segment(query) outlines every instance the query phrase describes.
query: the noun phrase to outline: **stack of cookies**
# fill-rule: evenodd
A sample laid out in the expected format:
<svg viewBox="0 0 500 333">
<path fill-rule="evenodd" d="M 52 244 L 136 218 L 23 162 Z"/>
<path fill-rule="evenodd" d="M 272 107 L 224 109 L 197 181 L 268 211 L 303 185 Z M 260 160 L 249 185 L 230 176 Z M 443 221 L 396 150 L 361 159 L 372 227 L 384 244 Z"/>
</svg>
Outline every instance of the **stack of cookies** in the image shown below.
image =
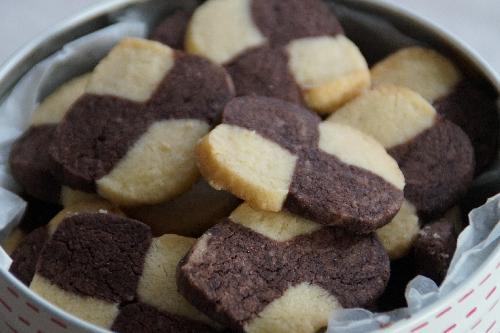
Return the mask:
<svg viewBox="0 0 500 333">
<path fill-rule="evenodd" d="M 191 12 L 178 10 L 157 25 L 148 40 L 129 38 L 120 41 L 93 70 L 64 84 L 41 102 L 26 133 L 13 145 L 10 158 L 11 171 L 29 199 L 29 213 L 7 241 L 13 260 L 10 272 L 48 301 L 85 320 L 117 332 L 295 332 L 314 333 L 326 328 L 330 314 L 342 308 L 386 309 L 400 305 L 406 281 L 421 273 L 441 283 L 454 251 L 463 213 L 458 207 L 476 175 L 491 163 L 497 150 L 498 119 L 494 98 L 443 56 L 433 50 L 414 47 L 398 51 L 369 68 L 362 53 L 346 35 L 331 9 L 320 0 L 208 0 Z"/>
</svg>

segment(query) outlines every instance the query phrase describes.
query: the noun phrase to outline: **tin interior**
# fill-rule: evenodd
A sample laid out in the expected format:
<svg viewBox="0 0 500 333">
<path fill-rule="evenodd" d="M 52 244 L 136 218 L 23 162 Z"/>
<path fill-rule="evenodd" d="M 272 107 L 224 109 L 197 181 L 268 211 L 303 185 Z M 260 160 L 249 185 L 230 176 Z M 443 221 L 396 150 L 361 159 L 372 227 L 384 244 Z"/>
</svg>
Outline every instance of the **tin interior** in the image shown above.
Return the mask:
<svg viewBox="0 0 500 333">
<path fill-rule="evenodd" d="M 474 52 L 430 24 L 398 9 L 366 0 L 351 1 L 346 0 L 329 1 L 336 12 L 345 29 L 346 33 L 360 48 L 366 56 L 370 64 L 382 58 L 397 49 L 405 46 L 419 44 L 435 48 L 455 61 L 464 72 L 480 81 L 486 90 L 498 98 L 500 87 L 500 79 Z M 94 31 L 105 27 L 115 22 L 115 18 L 132 6 L 141 6 L 140 11 L 144 17 L 150 24 L 154 24 L 160 18 L 177 6 L 178 2 L 159 0 L 144 1 L 138 0 L 110 0 L 101 5 L 90 9 L 76 17 L 61 24 L 20 50 L 6 63 L 0 69 L 0 102 L 7 96 L 11 89 L 23 75 L 39 62 L 60 49 L 68 42 Z M 364 15 L 374 15 L 383 18 L 408 38 L 404 38 L 396 40 L 382 36 L 365 21 L 360 22 L 359 18 Z M 480 202 L 492 194 L 500 191 L 500 182 L 485 181 L 473 189 L 474 199 Z M 161 10 L 147 10 L 152 6 Z M 182 3 L 182 7 L 186 7 L 186 3 Z"/>
</svg>

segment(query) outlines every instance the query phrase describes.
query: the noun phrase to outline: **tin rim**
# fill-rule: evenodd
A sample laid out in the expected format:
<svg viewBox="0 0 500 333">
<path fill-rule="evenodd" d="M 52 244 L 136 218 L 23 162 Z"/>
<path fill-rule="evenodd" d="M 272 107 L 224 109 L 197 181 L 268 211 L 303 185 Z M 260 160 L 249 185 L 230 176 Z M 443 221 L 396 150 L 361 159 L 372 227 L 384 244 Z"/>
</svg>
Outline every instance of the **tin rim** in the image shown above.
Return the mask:
<svg viewBox="0 0 500 333">
<path fill-rule="evenodd" d="M 65 31 L 75 29 L 92 20 L 96 20 L 96 26 L 99 19 L 102 27 L 110 23 L 103 23 L 106 19 L 106 15 L 131 5 L 147 2 L 149 0 L 107 0 L 102 3 L 91 6 L 87 9 L 61 22 L 13 53 L 0 67 L 0 102 L 9 92 L 12 87 L 29 69 L 25 62 L 39 63 L 46 55 L 37 60 L 34 54 L 41 49 L 49 41 L 65 43 L 78 37 L 64 35 Z M 459 54 L 472 63 L 476 70 L 492 84 L 500 95 L 500 74 L 495 72 L 493 68 L 474 50 L 458 37 L 427 19 L 406 9 L 393 4 L 378 2 L 374 2 L 370 0 L 357 0 L 356 4 L 365 9 L 384 12 L 392 16 L 415 24 L 426 29 L 435 36 L 444 41 Z M 52 314 L 63 319 L 78 328 L 90 332 L 102 333 L 111 332 L 85 321 L 65 311 L 50 303 L 32 291 L 18 280 L 4 267 L 0 267 L 0 277 L 12 285 L 24 295 Z M 497 247 L 490 255 L 470 277 L 467 281 L 458 286 L 445 298 L 441 299 L 426 307 L 410 318 L 398 321 L 389 328 L 384 329 L 384 332 L 395 332 L 407 330 L 420 320 L 434 313 L 451 299 L 455 297 L 469 287 L 487 265 L 491 264 L 496 258 L 500 258 L 500 247 Z M 336 0 L 338 4 L 352 5 L 351 0 Z M 1 247 L 0 256 L 7 256 Z"/>
</svg>

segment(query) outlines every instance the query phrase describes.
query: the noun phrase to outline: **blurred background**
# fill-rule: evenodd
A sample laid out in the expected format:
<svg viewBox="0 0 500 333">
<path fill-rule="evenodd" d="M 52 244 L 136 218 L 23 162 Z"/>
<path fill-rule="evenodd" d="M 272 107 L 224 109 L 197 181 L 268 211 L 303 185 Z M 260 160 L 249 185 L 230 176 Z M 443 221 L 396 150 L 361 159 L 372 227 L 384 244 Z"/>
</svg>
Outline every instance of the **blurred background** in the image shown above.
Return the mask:
<svg viewBox="0 0 500 333">
<path fill-rule="evenodd" d="M 481 55 L 496 71 L 500 74 L 500 0 L 481 0 L 477 1 L 465 0 L 371 0 L 391 3 L 421 15 L 460 38 Z M 105 1 L 104 0 L 0 0 L 0 63 L 4 62 L 14 51 L 28 42 L 35 37 L 55 24 L 91 5 Z"/>
</svg>

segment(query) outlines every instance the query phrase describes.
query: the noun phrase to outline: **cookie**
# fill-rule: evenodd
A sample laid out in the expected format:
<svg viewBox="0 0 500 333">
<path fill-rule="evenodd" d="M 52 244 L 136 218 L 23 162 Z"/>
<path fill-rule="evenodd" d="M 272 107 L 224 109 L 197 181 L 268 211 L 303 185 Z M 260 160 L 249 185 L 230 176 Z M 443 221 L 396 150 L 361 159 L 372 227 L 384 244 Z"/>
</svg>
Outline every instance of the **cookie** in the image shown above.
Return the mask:
<svg viewBox="0 0 500 333">
<path fill-rule="evenodd" d="M 435 106 L 437 112 L 462 128 L 470 138 L 474 148 L 477 172 L 483 171 L 495 158 L 498 151 L 499 113 L 496 104 L 497 96 L 464 75 L 460 71 L 451 61 L 434 50 L 417 47 L 410 47 L 396 52 L 376 64 L 371 71 L 374 86 L 390 83 L 407 87 L 417 92 Z"/>
<path fill-rule="evenodd" d="M 426 100 L 416 93 L 406 88 L 389 85 L 381 85 L 363 94 L 340 109 L 328 118 L 328 122 L 352 126 L 375 138 L 387 149 L 389 154 L 397 161 L 405 177 L 406 185 L 404 192 L 405 199 L 416 207 L 418 215 L 424 219 L 438 217 L 454 205 L 466 192 L 472 181 L 474 173 L 474 153 L 469 138 L 459 127 L 438 115 L 433 107 Z"/>
<path fill-rule="evenodd" d="M 105 199 L 122 206 L 133 206 L 162 203 L 186 191 L 198 178 L 194 150 L 196 142 L 219 120 L 223 107 L 233 95 L 232 83 L 224 69 L 197 56 L 187 55 L 156 42 L 130 38 L 122 40 L 97 66 L 90 78 L 85 93 L 72 108 L 57 128 L 50 152 L 56 166 L 56 174 L 60 176 L 61 182 L 73 188 L 88 192 L 96 192 Z"/>
<path fill-rule="evenodd" d="M 191 17 L 192 13 L 182 9 L 178 9 L 168 16 L 161 21 L 153 30 L 149 38 L 153 40 L 157 41 L 170 47 L 175 49 L 182 50 L 184 49 L 184 41 L 188 23 Z"/>
<path fill-rule="evenodd" d="M 416 208 L 408 201 L 404 200 L 401 208 L 391 222 L 377 230 L 376 233 L 381 243 L 386 250 L 391 260 L 391 261 L 399 259 L 407 255 L 410 251 L 418 236 L 420 229 L 420 223 L 416 212 Z"/>
<path fill-rule="evenodd" d="M 366 62 L 358 48 L 344 35 L 342 29 L 335 16 L 325 3 L 320 0 L 296 0 L 283 2 L 278 0 L 209 0 L 196 9 L 189 24 L 185 43 L 187 52 L 204 56 L 218 63 L 227 65 L 234 80 L 238 96 L 251 95 L 259 95 L 284 99 L 291 102 L 303 102 L 312 109 L 320 113 L 330 113 L 370 85 L 370 76 Z"/>
<path fill-rule="evenodd" d="M 417 273 L 429 277 L 438 284 L 442 282 L 446 275 L 449 266 L 456 248 L 456 244 L 461 222 L 461 214 L 459 209 L 455 207 L 441 218 L 422 228 L 414 245 L 414 253 L 416 269 Z"/>
<path fill-rule="evenodd" d="M 159 238 L 151 238 L 150 228 L 143 223 L 115 214 L 104 214 L 104 210 L 93 212 L 85 212 L 60 214 L 59 219 L 54 219 L 47 228 L 37 229 L 44 232 L 44 243 L 37 258 L 33 256 L 35 262 L 36 272 L 29 287 L 50 302 L 83 319 L 100 326 L 118 332 L 137 332 L 137 327 L 143 327 L 139 331 L 181 331 L 190 332 L 194 330 L 212 332 L 221 327 L 196 310 L 177 292 L 176 279 L 176 265 L 194 243 L 194 239 L 173 235 L 165 235 Z"/>
<path fill-rule="evenodd" d="M 241 201 L 228 192 L 215 190 L 203 180 L 199 180 L 191 189 L 170 201 L 157 205 L 136 207 L 125 209 L 128 216 L 138 220 L 147 224 L 152 228 L 153 235 L 158 236 L 169 233 L 193 237 L 198 237 L 222 218 L 228 216 L 240 203 Z"/>
<path fill-rule="evenodd" d="M 356 130 L 346 126 L 321 122 L 317 115 L 296 105 L 276 99 L 263 97 L 240 97 L 232 100 L 225 108 L 222 123 L 201 140 L 197 148 L 198 162 L 201 173 L 214 188 L 227 190 L 256 208 L 276 212 L 284 209 L 322 224 L 337 225 L 355 232 L 370 232 L 389 222 L 399 210 L 403 199 L 404 178 L 396 163 L 376 141 Z"/>
<path fill-rule="evenodd" d="M 389 260 L 385 251 L 374 235 L 351 235 L 337 228 L 327 227 L 284 212 L 274 213 L 255 210 L 245 203 L 235 210 L 228 219 L 210 229 L 201 237 L 183 260 L 179 263 L 177 279 L 179 290 L 193 305 L 216 320 L 239 332 L 316 332 L 326 326 L 331 312 L 343 308 L 362 306 L 372 303 L 383 291 L 389 276 Z"/>
<path fill-rule="evenodd" d="M 137 302 L 122 307 L 110 330 L 121 333 L 132 332 L 215 332 L 220 326 L 198 311 L 177 292 L 176 273 L 176 268 L 179 261 L 188 251 L 195 242 L 195 239 L 173 235 L 165 235 L 158 238 L 154 238 L 145 258 L 144 268 L 138 283 L 137 294 Z"/>
<path fill-rule="evenodd" d="M 21 228 L 17 229 L 26 234 L 13 251 L 11 256 L 12 262 L 9 271 L 26 285 L 29 285 L 33 278 L 35 271 L 37 262 L 42 249 L 53 233 L 64 218 L 86 212 L 93 212 L 110 213 L 118 215 L 124 215 L 117 208 L 104 201 L 95 200 L 93 201 L 81 202 L 67 207 L 61 211 L 50 220 L 47 225 L 40 226 L 29 233 Z"/>
<path fill-rule="evenodd" d="M 151 242 L 150 228 L 137 221 L 111 214 L 91 213 L 82 213 L 64 218 L 43 248 L 37 263 L 36 272 L 30 285 L 32 290 L 51 303 L 84 320 L 103 327 L 110 327 L 118 313 L 120 303 L 133 301 L 144 263 L 144 259 Z"/>
<path fill-rule="evenodd" d="M 185 45 L 188 52 L 201 55 L 221 64 L 227 63 L 240 54 L 250 49 L 266 45 L 283 46 L 296 39 L 329 35 L 334 36 L 342 33 L 342 29 L 335 16 L 321 0 L 292 0 L 285 3 L 275 0 L 209 0 L 196 8 L 188 26 Z"/>
<path fill-rule="evenodd" d="M 73 103 L 83 94 L 89 75 L 85 74 L 69 81 L 57 89 L 42 102 L 32 115 L 31 124 L 27 131 L 13 144 L 9 159 L 10 169 L 14 178 L 22 187 L 26 193 L 36 198 L 47 202 L 58 203 L 69 205 L 80 200 L 80 194 L 68 188 L 62 187 L 52 172 L 52 163 L 49 153 L 49 147 L 52 142 L 57 125 L 62 119 Z"/>
</svg>

